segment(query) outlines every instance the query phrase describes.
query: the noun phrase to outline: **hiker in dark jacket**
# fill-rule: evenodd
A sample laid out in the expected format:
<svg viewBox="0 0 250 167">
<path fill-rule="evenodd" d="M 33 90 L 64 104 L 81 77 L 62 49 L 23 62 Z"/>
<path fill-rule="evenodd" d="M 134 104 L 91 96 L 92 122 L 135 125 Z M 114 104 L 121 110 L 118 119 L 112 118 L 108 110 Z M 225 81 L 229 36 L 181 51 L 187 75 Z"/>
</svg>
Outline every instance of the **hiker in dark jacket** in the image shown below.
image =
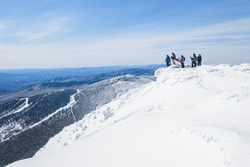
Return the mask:
<svg viewBox="0 0 250 167">
<path fill-rule="evenodd" d="M 177 61 L 176 56 L 173 52 L 171 58 L 173 62 L 174 65 L 175 63 L 175 61 L 176 59 Z"/>
<path fill-rule="evenodd" d="M 184 64 L 185 58 L 182 54 L 181 57 L 179 61 L 180 61 L 182 68 L 186 67 L 185 66 Z"/>
<path fill-rule="evenodd" d="M 202 58 L 200 54 L 199 55 L 197 59 L 198 63 L 198 66 L 202 66 L 201 65 Z"/>
<path fill-rule="evenodd" d="M 192 67 L 196 67 L 196 64 L 197 58 L 195 54 L 196 53 L 193 53 L 193 57 L 191 57 L 192 63 Z"/>
<path fill-rule="evenodd" d="M 169 55 L 167 55 L 165 61 L 168 68 L 171 64 L 170 63 L 170 59 Z"/>
</svg>

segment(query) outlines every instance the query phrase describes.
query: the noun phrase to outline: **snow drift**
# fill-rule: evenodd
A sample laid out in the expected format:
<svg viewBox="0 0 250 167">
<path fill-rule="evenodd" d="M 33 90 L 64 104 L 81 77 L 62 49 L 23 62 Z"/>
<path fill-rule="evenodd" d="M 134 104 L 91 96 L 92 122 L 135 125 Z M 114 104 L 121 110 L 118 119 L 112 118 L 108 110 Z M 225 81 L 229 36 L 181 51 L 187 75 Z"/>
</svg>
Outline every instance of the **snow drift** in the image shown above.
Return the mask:
<svg viewBox="0 0 250 167">
<path fill-rule="evenodd" d="M 166 167 L 164 166 L 179 167 L 219 167 L 230 166 L 235 167 L 250 166 L 250 109 L 250 64 L 235 65 L 235 66 L 222 64 L 217 66 L 206 65 L 196 68 L 175 68 L 178 66 L 172 66 L 168 68 L 161 68 L 155 72 L 156 81 L 151 82 L 137 89 L 133 89 L 111 101 L 111 102 L 86 115 L 83 119 L 72 125 L 67 127 L 61 132 L 49 140 L 47 144 L 37 152 L 33 158 L 19 161 L 9 165 L 8 167 L 31 167 L 36 166 L 40 167 L 69 166 L 92 166 L 90 167 L 111 166 L 149 166 Z"/>
</svg>

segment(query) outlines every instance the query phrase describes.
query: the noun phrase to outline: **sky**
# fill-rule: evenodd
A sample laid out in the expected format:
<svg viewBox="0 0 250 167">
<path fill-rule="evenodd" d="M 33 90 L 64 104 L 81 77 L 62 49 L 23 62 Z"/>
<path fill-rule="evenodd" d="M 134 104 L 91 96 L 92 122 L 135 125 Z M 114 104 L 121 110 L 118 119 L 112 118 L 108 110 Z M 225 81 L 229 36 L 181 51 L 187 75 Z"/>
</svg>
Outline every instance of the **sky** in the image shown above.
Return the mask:
<svg viewBox="0 0 250 167">
<path fill-rule="evenodd" d="M 186 58 L 186 64 L 191 64 L 190 57 L 194 53 L 202 55 L 204 64 L 215 64 L 228 63 L 233 64 L 250 63 L 250 0 L 213 0 L 209 1 L 189 0 L 152 0 L 148 1 L 128 0 L 73 0 L 69 1 L 63 0 L 39 0 L 35 1 L 25 0 L 0 0 L 0 69 L 47 68 L 84 67 L 100 66 L 131 65 L 164 64 L 166 54 L 170 55 L 173 51 L 179 58 L 182 53 Z"/>
</svg>

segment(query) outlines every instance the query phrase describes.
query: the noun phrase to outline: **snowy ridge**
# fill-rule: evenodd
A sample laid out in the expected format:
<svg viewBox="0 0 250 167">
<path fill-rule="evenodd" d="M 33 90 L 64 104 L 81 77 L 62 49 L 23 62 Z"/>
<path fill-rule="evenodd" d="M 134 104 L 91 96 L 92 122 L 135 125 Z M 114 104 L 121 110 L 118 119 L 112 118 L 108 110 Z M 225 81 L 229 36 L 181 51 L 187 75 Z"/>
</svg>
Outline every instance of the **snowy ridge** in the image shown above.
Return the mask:
<svg viewBox="0 0 250 167">
<path fill-rule="evenodd" d="M 136 88 L 131 90 L 127 93 L 118 97 L 117 99 L 113 100 L 109 103 L 88 114 L 81 120 L 72 125 L 69 126 L 63 129 L 63 131 L 51 138 L 48 143 L 35 154 L 35 156 L 45 153 L 60 147 L 65 146 L 72 143 L 79 138 L 83 136 L 88 136 L 91 134 L 95 133 L 100 130 L 107 126 L 105 121 L 112 117 L 118 109 L 130 100 L 135 96 L 137 92 L 144 88 L 145 87 L 139 87 L 141 88 Z M 108 125 L 112 125 L 112 122 L 111 124 Z"/>
<path fill-rule="evenodd" d="M 70 102 L 65 106 L 60 108 L 51 114 L 49 115 L 44 119 L 29 127 L 30 128 L 32 128 L 38 125 L 47 120 L 56 114 L 61 111 L 66 110 L 73 107 L 73 105 L 77 104 L 76 103 L 75 96 L 76 95 L 80 93 L 81 93 L 77 88 L 77 92 L 74 94 L 70 96 Z M 72 108 L 71 111 L 74 118 L 74 115 L 72 111 Z"/>
<path fill-rule="evenodd" d="M 137 89 L 133 89 L 107 104 L 99 108 L 95 111 L 87 115 L 81 120 L 72 125 L 67 127 L 61 132 L 50 140 L 43 148 L 41 148 L 33 158 L 14 163 L 8 166 L 14 167 L 31 166 L 35 164 L 39 167 L 46 166 L 90 166 L 94 167 L 105 166 L 143 166 L 147 167 L 156 166 L 162 166 L 209 167 L 213 166 L 220 167 L 235 167 L 250 166 L 250 124 L 249 120 L 250 116 L 249 108 L 250 94 L 250 64 L 232 65 L 221 64 L 217 66 L 204 65 L 197 68 L 187 68 L 183 69 L 173 65 L 169 68 L 161 68 L 154 73 L 157 80 Z"/>
<path fill-rule="evenodd" d="M 112 84 L 124 81 L 134 81 L 134 80 L 139 78 L 139 77 L 132 75 L 123 75 L 125 76 L 120 76 L 113 78 L 111 78 L 109 84 Z"/>
<path fill-rule="evenodd" d="M 31 105 L 28 104 L 28 98 L 20 98 L 20 100 L 18 101 L 25 100 L 25 102 L 15 110 L 12 111 L 6 114 L 1 117 L 0 118 L 0 119 L 4 117 L 6 117 L 12 114 L 14 114 L 20 112 Z M 16 104 L 19 104 L 17 103 L 11 108 L 15 107 Z"/>
<path fill-rule="evenodd" d="M 29 107 L 28 100 L 28 98 L 25 98 L 25 102 L 21 107 L 20 105 L 20 109 L 19 107 L 16 111 L 13 111 L 13 113 L 17 113 L 22 111 L 24 109 L 28 107 Z"/>
<path fill-rule="evenodd" d="M 94 111 L 99 107 L 104 105 L 121 96 L 132 89 L 140 87 L 145 84 L 156 80 L 156 78 L 152 76 L 133 76 L 120 76 L 91 84 L 78 85 L 69 89 L 61 89 L 52 92 L 29 97 L 28 103 L 30 106 L 21 112 L 9 116 L 4 119 L 0 120 L 0 127 L 7 125 L 12 126 L 13 123 L 17 124 L 18 129 L 11 129 L 15 131 L 11 131 L 7 128 L 5 128 L 5 132 L 0 135 L 5 140 L 0 145 L 1 149 L 0 154 L 0 166 L 5 166 L 18 160 L 21 159 L 33 157 L 37 151 L 47 143 L 50 139 L 63 130 L 63 128 L 68 126 L 84 118 L 85 115 Z M 0 105 L 0 114 L 6 114 L 6 110 L 10 112 L 16 109 L 25 102 L 25 98 L 21 101 L 17 98 Z M 16 147 L 15 143 L 19 143 L 19 147 Z M 12 108 L 14 104 L 16 108 Z M 107 115 L 105 112 L 105 118 Z"/>
<path fill-rule="evenodd" d="M 22 122 L 14 122 L 16 121 L 9 123 L 11 124 L 5 125 L 0 127 L 0 134 L 1 134 L 0 138 L 0 142 L 4 142 L 2 141 L 10 139 L 9 138 L 9 137 L 5 139 L 5 138 L 9 132 L 14 132 L 14 136 L 15 135 L 19 133 L 15 133 L 15 131 L 19 131 L 23 130 L 22 125 L 21 127 Z M 10 115 L 21 112 L 22 111 L 26 108 L 27 108 L 31 105 L 28 104 L 28 98 L 20 98 L 19 102 L 20 101 L 25 100 L 25 102 L 16 109 L 6 114 L 1 117 L 0 118 L 1 119 Z M 16 104 L 19 104 L 17 103 L 11 108 L 15 107 Z"/>
<path fill-rule="evenodd" d="M 15 120 L 14 118 L 16 118 L 24 113 L 28 111 L 32 111 L 32 110 L 38 103 L 42 102 L 44 97 L 48 96 L 50 93 L 41 96 L 41 98 L 36 101 L 33 101 L 29 102 L 29 98 L 22 98 L 18 99 L 16 103 L 11 107 L 5 111 L 2 112 L 4 113 L 0 119 L 2 119 L 7 118 L 11 116 L 12 118 L 9 118 L 0 128 L 0 142 L 3 142 L 10 139 L 10 137 L 18 135 L 23 132 L 34 127 L 47 120 L 59 112 L 67 109 L 71 107 L 76 103 L 75 99 L 75 95 L 80 93 L 79 89 L 78 91 L 74 94 L 70 96 L 70 102 L 65 106 L 60 108 L 46 117 L 40 121 L 33 123 L 28 124 L 25 122 L 28 118 L 23 117 L 25 118 L 20 117 L 20 118 Z M 10 101 L 10 107 L 11 105 L 12 100 Z M 33 111 L 36 113 L 39 111 Z M 29 115 L 34 115 L 33 113 Z M 65 90 L 60 90 L 63 91 Z"/>
</svg>

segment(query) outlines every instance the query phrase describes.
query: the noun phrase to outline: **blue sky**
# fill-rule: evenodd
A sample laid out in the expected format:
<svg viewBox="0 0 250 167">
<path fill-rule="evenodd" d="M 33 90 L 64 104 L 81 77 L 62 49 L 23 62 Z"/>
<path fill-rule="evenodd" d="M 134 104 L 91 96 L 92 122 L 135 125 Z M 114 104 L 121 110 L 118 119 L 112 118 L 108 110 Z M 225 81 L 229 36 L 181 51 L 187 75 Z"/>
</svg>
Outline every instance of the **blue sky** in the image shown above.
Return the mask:
<svg viewBox="0 0 250 167">
<path fill-rule="evenodd" d="M 38 0 L 34 1 L 28 0 L 0 0 L 0 69 L 23 68 L 52 68 L 75 67 L 104 66 L 122 65 L 163 64 L 166 55 L 175 52 L 178 58 L 182 53 L 186 58 L 186 64 L 190 63 L 189 57 L 194 53 L 203 55 L 204 64 L 213 64 L 226 63 L 237 64 L 246 62 L 250 64 L 250 0 L 244 0 L 211 1 L 157 0 L 146 1 L 128 0 L 124 1 L 114 0 L 73 0 L 69 1 L 63 0 Z"/>
</svg>

